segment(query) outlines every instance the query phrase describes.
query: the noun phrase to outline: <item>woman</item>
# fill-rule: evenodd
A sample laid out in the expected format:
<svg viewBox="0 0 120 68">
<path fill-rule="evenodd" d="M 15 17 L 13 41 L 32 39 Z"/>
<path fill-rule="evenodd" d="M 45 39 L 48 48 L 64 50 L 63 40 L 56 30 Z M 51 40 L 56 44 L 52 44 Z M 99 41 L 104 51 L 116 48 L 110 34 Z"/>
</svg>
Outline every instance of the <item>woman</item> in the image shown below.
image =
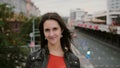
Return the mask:
<svg viewBox="0 0 120 68">
<path fill-rule="evenodd" d="M 40 49 L 36 51 L 30 55 L 26 64 L 26 68 L 80 68 L 80 64 L 79 60 L 73 53 L 71 49 L 71 43 L 72 39 L 70 33 L 70 32 L 67 28 L 61 17 L 56 13 L 47 13 L 43 15 L 41 21 L 39 25 L 40 37 L 41 35 L 40 39 L 41 41 L 40 46 L 41 44 L 41 49 Z"/>
</svg>

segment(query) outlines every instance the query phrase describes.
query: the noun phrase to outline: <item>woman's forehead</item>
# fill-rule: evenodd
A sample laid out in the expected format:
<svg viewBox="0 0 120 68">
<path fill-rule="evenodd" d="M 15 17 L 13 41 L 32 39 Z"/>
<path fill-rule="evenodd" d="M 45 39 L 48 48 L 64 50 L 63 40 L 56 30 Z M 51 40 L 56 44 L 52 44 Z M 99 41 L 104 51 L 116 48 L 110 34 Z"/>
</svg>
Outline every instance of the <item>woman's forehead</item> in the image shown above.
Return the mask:
<svg viewBox="0 0 120 68">
<path fill-rule="evenodd" d="M 47 20 L 45 21 L 43 26 L 45 27 L 43 28 L 52 27 L 60 27 L 60 26 L 56 20 Z"/>
</svg>

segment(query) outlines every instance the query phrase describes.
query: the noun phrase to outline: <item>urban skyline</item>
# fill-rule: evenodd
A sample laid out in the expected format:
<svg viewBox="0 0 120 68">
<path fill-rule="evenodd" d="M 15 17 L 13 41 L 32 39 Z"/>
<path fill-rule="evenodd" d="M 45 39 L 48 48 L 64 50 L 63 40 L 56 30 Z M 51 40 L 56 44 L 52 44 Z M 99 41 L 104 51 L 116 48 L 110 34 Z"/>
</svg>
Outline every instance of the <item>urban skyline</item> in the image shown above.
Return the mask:
<svg viewBox="0 0 120 68">
<path fill-rule="evenodd" d="M 107 0 L 48 0 L 50 1 L 46 0 L 33 0 L 31 1 L 35 3 L 34 4 L 38 7 L 41 12 L 41 15 L 47 12 L 56 12 L 60 14 L 62 16 L 69 16 L 70 12 L 70 10 L 74 9 L 79 8 L 91 14 L 92 14 L 99 11 L 105 11 L 107 8 Z"/>
</svg>

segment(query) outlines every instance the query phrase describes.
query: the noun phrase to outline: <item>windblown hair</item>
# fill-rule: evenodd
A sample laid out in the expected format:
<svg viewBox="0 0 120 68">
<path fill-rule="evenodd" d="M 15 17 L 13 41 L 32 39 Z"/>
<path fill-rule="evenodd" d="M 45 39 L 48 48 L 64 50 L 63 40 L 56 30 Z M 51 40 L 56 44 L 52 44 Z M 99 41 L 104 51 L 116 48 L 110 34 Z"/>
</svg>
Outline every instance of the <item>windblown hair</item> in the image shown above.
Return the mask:
<svg viewBox="0 0 120 68">
<path fill-rule="evenodd" d="M 63 36 L 60 41 L 61 41 L 61 46 L 64 52 L 68 51 L 73 52 L 71 50 L 71 46 L 72 38 L 70 34 L 70 32 L 67 27 L 63 20 L 57 13 L 51 12 L 52 13 L 47 13 L 42 16 L 39 26 L 40 36 L 40 42 L 41 48 L 46 48 L 47 47 L 47 43 L 48 43 L 46 39 L 45 40 L 44 29 L 44 24 L 46 20 L 53 20 L 57 21 L 63 32 L 62 33 Z"/>
</svg>

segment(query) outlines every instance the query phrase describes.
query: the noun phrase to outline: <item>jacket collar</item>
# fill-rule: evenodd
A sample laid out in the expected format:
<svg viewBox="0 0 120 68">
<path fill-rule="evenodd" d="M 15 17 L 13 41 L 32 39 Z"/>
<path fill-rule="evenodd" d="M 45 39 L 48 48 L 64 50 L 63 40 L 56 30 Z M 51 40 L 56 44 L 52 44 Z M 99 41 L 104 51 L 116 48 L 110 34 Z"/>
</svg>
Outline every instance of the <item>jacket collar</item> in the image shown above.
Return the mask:
<svg viewBox="0 0 120 68">
<path fill-rule="evenodd" d="M 48 50 L 44 49 L 40 49 L 38 50 L 33 54 L 32 55 L 31 61 L 32 60 L 33 61 L 38 60 L 42 60 L 43 61 L 42 68 L 47 68 L 48 61 L 49 57 L 49 50 L 47 49 Z M 70 68 L 70 65 L 68 59 L 69 61 L 69 51 L 66 51 L 64 54 L 64 59 L 66 66 L 66 68 Z"/>
</svg>

